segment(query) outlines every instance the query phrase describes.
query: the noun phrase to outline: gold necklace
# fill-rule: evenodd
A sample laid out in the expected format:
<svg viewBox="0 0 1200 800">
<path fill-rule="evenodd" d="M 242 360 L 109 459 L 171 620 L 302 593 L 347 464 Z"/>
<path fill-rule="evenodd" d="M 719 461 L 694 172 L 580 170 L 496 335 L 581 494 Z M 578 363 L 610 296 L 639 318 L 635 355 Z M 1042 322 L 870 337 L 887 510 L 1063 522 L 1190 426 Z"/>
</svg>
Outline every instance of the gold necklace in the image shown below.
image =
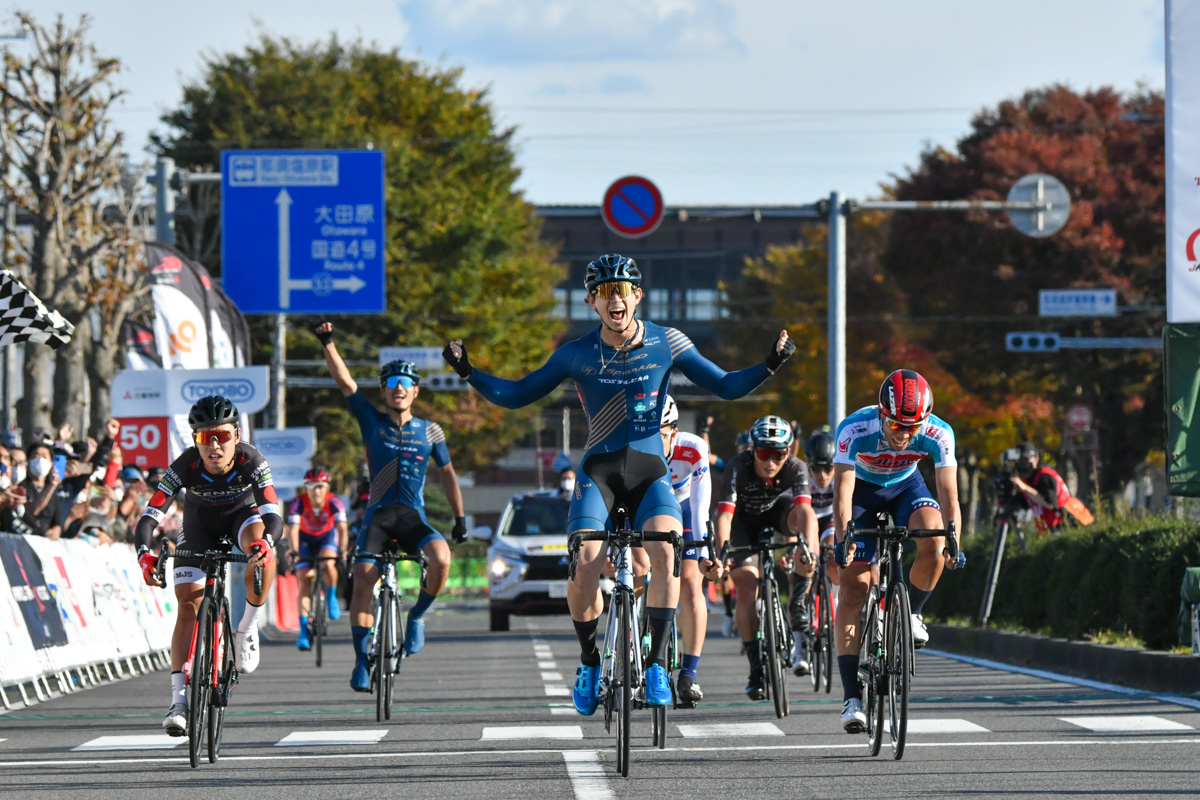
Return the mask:
<svg viewBox="0 0 1200 800">
<path fill-rule="evenodd" d="M 617 356 L 623 352 L 625 347 L 635 338 L 640 330 L 641 325 L 640 320 L 635 320 L 635 329 L 615 350 L 614 355 L 607 362 L 604 360 L 602 348 L 600 355 L 601 367 L 598 373 L 603 374 L 607 366 L 611 365 Z M 602 346 L 603 342 L 602 336 L 598 333 Z"/>
</svg>

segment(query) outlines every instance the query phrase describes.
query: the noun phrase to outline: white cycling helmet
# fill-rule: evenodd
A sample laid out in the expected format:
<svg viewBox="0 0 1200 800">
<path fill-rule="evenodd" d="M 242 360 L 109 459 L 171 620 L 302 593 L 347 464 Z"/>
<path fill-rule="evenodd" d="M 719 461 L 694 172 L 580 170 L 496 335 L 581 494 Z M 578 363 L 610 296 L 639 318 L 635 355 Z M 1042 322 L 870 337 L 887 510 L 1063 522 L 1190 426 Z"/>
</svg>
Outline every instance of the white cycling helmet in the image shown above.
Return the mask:
<svg viewBox="0 0 1200 800">
<path fill-rule="evenodd" d="M 674 426 L 677 427 L 679 422 L 679 413 L 677 405 L 672 397 L 668 395 L 663 399 L 660 427 Z"/>
<path fill-rule="evenodd" d="M 794 435 L 789 423 L 777 415 L 769 415 L 758 420 L 752 425 L 750 433 L 752 444 L 756 447 L 763 447 L 780 450 L 786 450 L 792 443 Z"/>
</svg>

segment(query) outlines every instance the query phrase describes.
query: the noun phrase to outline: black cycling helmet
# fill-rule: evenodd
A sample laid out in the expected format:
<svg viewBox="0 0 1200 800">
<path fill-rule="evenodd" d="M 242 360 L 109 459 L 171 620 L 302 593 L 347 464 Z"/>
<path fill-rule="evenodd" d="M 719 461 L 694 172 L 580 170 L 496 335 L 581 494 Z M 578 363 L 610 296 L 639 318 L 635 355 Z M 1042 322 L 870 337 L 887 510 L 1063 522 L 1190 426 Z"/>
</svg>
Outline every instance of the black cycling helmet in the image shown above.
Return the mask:
<svg viewBox="0 0 1200 800">
<path fill-rule="evenodd" d="M 202 398 L 193 405 L 188 416 L 189 425 L 194 430 L 230 423 L 236 427 L 239 423 L 240 413 L 232 401 L 220 395 L 211 395 Z"/>
<path fill-rule="evenodd" d="M 414 365 L 409 362 L 402 360 L 393 360 L 383 365 L 380 370 L 379 377 L 380 386 L 384 386 L 388 378 L 395 376 L 401 376 L 410 378 L 415 385 L 419 385 L 420 379 L 419 373 Z"/>
<path fill-rule="evenodd" d="M 602 255 L 588 264 L 585 275 L 585 288 L 589 293 L 594 292 L 597 285 L 604 283 L 616 281 L 628 281 L 636 287 L 640 286 L 641 280 L 641 272 L 634 260 L 616 253 Z"/>
<path fill-rule="evenodd" d="M 806 441 L 805 452 L 806 461 L 812 466 L 831 467 L 835 456 L 836 444 L 833 437 L 829 433 L 822 431 L 817 431 Z"/>
</svg>

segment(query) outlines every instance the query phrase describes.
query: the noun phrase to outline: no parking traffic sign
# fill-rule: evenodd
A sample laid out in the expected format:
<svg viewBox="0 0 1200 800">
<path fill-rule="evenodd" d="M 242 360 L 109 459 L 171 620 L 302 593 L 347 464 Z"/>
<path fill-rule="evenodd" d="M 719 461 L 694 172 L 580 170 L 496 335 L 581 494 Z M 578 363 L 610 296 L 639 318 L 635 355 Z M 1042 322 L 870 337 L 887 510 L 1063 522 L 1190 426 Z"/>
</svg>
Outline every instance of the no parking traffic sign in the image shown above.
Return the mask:
<svg viewBox="0 0 1200 800">
<path fill-rule="evenodd" d="M 656 229 L 662 220 L 664 208 L 661 194 L 656 186 L 649 180 L 638 176 L 627 176 L 617 180 L 606 191 L 601 210 L 604 221 L 610 230 L 619 235 L 629 238 L 638 238 L 648 235 Z"/>
</svg>

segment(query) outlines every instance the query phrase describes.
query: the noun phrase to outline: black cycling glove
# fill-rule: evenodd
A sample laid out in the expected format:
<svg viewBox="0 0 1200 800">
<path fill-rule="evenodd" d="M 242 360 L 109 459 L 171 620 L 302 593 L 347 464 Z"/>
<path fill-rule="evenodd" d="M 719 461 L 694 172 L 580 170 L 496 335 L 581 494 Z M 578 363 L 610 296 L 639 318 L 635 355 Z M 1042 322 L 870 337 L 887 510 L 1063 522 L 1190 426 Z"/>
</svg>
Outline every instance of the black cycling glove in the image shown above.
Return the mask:
<svg viewBox="0 0 1200 800">
<path fill-rule="evenodd" d="M 765 363 L 769 371 L 773 373 L 789 359 L 796 349 L 795 341 L 789 337 L 784 343 L 782 352 L 777 352 L 776 345 L 773 344 Z"/>
<path fill-rule="evenodd" d="M 326 323 L 322 321 L 313 326 L 312 331 L 320 342 L 322 347 L 324 347 L 331 343 L 333 336 L 332 329 L 328 332 L 320 332 L 318 329 Z"/>
<path fill-rule="evenodd" d="M 460 377 L 464 379 L 468 379 L 472 371 L 471 365 L 469 364 L 467 352 L 465 345 L 461 340 L 455 340 L 447 345 L 443 351 L 443 358 Z"/>
<path fill-rule="evenodd" d="M 452 539 L 455 544 L 460 544 L 466 541 L 466 532 L 465 517 L 455 517 L 455 522 L 452 531 Z"/>
</svg>

